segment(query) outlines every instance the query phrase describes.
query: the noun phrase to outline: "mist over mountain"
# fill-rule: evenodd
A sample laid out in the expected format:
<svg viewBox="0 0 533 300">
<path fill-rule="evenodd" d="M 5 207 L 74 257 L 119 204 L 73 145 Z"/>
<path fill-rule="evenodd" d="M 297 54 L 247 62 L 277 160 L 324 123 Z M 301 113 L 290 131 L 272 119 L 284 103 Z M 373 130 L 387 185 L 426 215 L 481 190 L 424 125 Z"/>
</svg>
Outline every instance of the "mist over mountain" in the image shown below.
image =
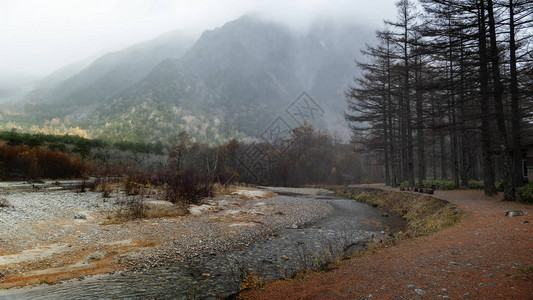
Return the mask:
<svg viewBox="0 0 533 300">
<path fill-rule="evenodd" d="M 327 128 L 342 135 L 347 133 L 343 115 L 345 105 L 344 91 L 355 74 L 355 59 L 364 43 L 373 33 L 357 26 L 325 19 L 315 21 L 306 33 L 297 33 L 278 23 L 260 20 L 252 16 L 245 16 L 212 30 L 206 30 L 196 41 L 180 31 L 165 34 L 153 40 L 102 56 L 75 74 L 61 78 L 57 74 L 25 97 L 23 110 L 24 122 L 15 116 L 5 116 L 0 122 L 24 126 L 43 126 L 54 119 L 78 126 L 91 136 L 115 140 L 146 141 L 165 141 L 174 134 L 186 129 L 198 141 L 213 143 L 235 138 L 258 137 L 275 118 L 283 115 L 285 110 L 302 92 L 306 92 L 317 101 L 327 114 L 316 123 L 321 128 Z"/>
<path fill-rule="evenodd" d="M 153 67 L 164 59 L 172 57 L 177 58 L 183 55 L 195 41 L 181 31 L 177 31 L 164 34 L 153 40 L 131 46 L 123 50 L 105 54 L 71 76 L 57 80 L 63 73 L 67 73 L 69 69 L 57 71 L 44 80 L 44 84 L 25 99 L 26 102 L 58 106 L 62 107 L 62 113 L 70 113 L 74 110 L 79 108 L 83 110 L 86 106 L 109 100 L 116 93 L 128 87 L 148 74 Z"/>
</svg>

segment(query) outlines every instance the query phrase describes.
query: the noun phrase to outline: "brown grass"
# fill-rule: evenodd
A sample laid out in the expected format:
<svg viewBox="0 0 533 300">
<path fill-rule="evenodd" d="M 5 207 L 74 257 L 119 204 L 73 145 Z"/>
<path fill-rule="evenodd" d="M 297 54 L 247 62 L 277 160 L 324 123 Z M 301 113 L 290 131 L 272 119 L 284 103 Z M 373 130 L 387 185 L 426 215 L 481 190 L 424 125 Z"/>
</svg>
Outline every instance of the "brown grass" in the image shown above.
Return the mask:
<svg viewBox="0 0 533 300">
<path fill-rule="evenodd" d="M 362 202 L 381 207 L 401 216 L 407 223 L 407 228 L 406 232 L 399 233 L 399 237 L 415 237 L 430 234 L 457 223 L 462 217 L 462 211 L 447 201 L 434 198 L 430 196 L 411 193 L 406 193 L 366 188 L 348 188 L 336 190 L 336 194 L 340 196 L 350 198 Z"/>
<path fill-rule="evenodd" d="M 140 202 L 124 202 L 127 204 L 122 204 L 120 208 L 108 215 L 106 219 L 101 225 L 121 224 L 130 221 L 141 219 L 159 218 L 183 216 L 188 214 L 188 209 L 184 207 L 176 205 L 168 206 L 150 205 L 146 205 L 140 197 Z"/>
</svg>

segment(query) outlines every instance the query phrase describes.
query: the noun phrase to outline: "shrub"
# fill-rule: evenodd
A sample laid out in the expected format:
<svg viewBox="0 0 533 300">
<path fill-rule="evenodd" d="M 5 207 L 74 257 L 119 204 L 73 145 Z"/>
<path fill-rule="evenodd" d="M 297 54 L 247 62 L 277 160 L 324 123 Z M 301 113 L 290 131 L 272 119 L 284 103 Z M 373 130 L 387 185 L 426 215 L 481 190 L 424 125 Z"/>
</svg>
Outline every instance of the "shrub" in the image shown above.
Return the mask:
<svg viewBox="0 0 533 300">
<path fill-rule="evenodd" d="M 498 192 L 504 192 L 505 187 L 504 186 L 504 182 L 500 180 L 500 181 L 495 182 L 495 185 Z"/>
<path fill-rule="evenodd" d="M 127 220 L 133 220 L 142 218 L 146 217 L 147 209 L 142 196 L 130 196 L 122 199 L 120 203 L 121 207 L 120 206 L 119 214 L 120 218 Z"/>
<path fill-rule="evenodd" d="M 139 195 L 140 193 L 140 185 L 137 183 L 127 178 L 124 183 L 124 190 L 126 195 L 128 196 L 132 196 Z"/>
<path fill-rule="evenodd" d="M 83 179 L 77 186 L 77 192 L 81 193 L 85 193 L 87 189 L 87 183 L 85 179 Z"/>
<path fill-rule="evenodd" d="M 480 180 L 469 180 L 468 183 L 468 188 L 471 189 L 481 190 L 484 189 L 484 181 Z"/>
<path fill-rule="evenodd" d="M 168 173 L 166 180 L 165 196 L 167 200 L 175 204 L 197 204 L 201 198 L 213 196 L 214 187 L 213 182 L 208 176 L 195 173 L 188 171 L 183 171 L 173 174 Z"/>
<path fill-rule="evenodd" d="M 104 181 L 103 185 L 102 186 L 102 197 L 105 198 L 110 198 L 111 196 L 112 188 L 108 183 Z"/>
<path fill-rule="evenodd" d="M 0 201 L 0 208 L 4 208 L 11 207 L 10 203 L 9 202 L 6 198 L 1 198 Z"/>
<path fill-rule="evenodd" d="M 528 184 L 521 187 L 517 188 L 515 194 L 518 203 L 519 202 L 524 203 L 533 204 L 533 182 L 528 183 Z"/>
<path fill-rule="evenodd" d="M 408 181 L 404 181 L 400 183 L 400 188 L 405 188 L 409 187 L 409 183 Z"/>
<path fill-rule="evenodd" d="M 455 185 L 453 181 L 438 179 L 425 179 L 427 180 L 423 180 L 423 186 L 426 187 L 430 187 L 434 186 L 438 190 L 452 190 L 457 189 L 457 186 Z"/>
</svg>

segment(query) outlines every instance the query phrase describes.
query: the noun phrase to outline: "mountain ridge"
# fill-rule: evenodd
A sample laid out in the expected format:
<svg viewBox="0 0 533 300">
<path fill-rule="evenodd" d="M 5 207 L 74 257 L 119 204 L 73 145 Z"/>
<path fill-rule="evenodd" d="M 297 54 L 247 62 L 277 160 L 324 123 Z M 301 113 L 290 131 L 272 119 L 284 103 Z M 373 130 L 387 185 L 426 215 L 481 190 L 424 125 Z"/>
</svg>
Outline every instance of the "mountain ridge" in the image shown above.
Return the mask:
<svg viewBox="0 0 533 300">
<path fill-rule="evenodd" d="M 344 91 L 355 74 L 354 61 L 365 35 L 359 31 L 359 36 L 351 33 L 358 32 L 356 26 L 324 21 L 314 24 L 307 33 L 295 33 L 285 26 L 274 22 L 262 21 L 250 16 L 244 16 L 214 29 L 204 31 L 196 41 L 187 46 L 171 35 L 166 36 L 167 42 L 160 36 L 161 44 L 147 42 L 134 45 L 98 58 L 88 67 L 41 95 L 33 93 L 28 96 L 24 108 L 29 123 L 34 124 L 55 118 L 69 121 L 88 131 L 94 137 L 115 140 L 128 140 L 148 142 L 163 141 L 183 130 L 187 130 L 196 140 L 211 143 L 222 142 L 232 138 L 258 138 L 262 131 L 277 117 L 285 115 L 285 110 L 304 90 L 322 104 L 327 115 L 315 124 L 320 128 L 327 128 L 333 131 L 347 131 L 343 118 L 344 102 Z M 181 49 L 174 52 L 169 57 L 169 49 Z"/>
</svg>

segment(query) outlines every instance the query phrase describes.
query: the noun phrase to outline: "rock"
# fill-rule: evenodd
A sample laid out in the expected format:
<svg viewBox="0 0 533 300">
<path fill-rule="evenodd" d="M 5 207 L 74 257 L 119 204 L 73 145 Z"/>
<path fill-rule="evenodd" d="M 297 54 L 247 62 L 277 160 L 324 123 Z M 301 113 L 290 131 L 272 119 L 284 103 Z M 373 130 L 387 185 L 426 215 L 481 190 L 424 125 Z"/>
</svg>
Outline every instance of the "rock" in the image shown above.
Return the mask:
<svg viewBox="0 0 533 300">
<path fill-rule="evenodd" d="M 407 287 L 407 288 L 412 289 L 416 288 L 415 287 L 415 285 L 413 284 L 409 284 Z"/>
<path fill-rule="evenodd" d="M 81 214 L 80 215 L 76 215 L 75 214 L 74 219 L 86 220 L 87 219 L 86 215 Z"/>
<path fill-rule="evenodd" d="M 505 215 L 506 216 L 512 217 L 519 216 L 523 216 L 523 212 L 519 210 L 515 210 L 517 211 L 507 211 Z"/>
<path fill-rule="evenodd" d="M 290 259 L 285 255 L 283 255 L 282 254 L 281 259 L 286 260 Z"/>
<path fill-rule="evenodd" d="M 451 262 L 448 264 L 453 265 L 461 265 L 459 263 L 455 262 Z"/>
<path fill-rule="evenodd" d="M 91 260 L 100 260 L 104 258 L 106 254 L 102 252 L 95 252 L 93 253 L 87 257 Z"/>
<path fill-rule="evenodd" d="M 212 276 L 208 273 L 202 273 L 201 276 L 206 277 L 210 277 Z"/>
<path fill-rule="evenodd" d="M 417 294 L 422 295 L 428 294 L 423 290 L 421 289 L 416 289 L 414 290 Z"/>
<path fill-rule="evenodd" d="M 292 229 L 297 229 L 300 227 L 298 225 L 294 224 L 293 224 L 289 227 Z"/>
</svg>

